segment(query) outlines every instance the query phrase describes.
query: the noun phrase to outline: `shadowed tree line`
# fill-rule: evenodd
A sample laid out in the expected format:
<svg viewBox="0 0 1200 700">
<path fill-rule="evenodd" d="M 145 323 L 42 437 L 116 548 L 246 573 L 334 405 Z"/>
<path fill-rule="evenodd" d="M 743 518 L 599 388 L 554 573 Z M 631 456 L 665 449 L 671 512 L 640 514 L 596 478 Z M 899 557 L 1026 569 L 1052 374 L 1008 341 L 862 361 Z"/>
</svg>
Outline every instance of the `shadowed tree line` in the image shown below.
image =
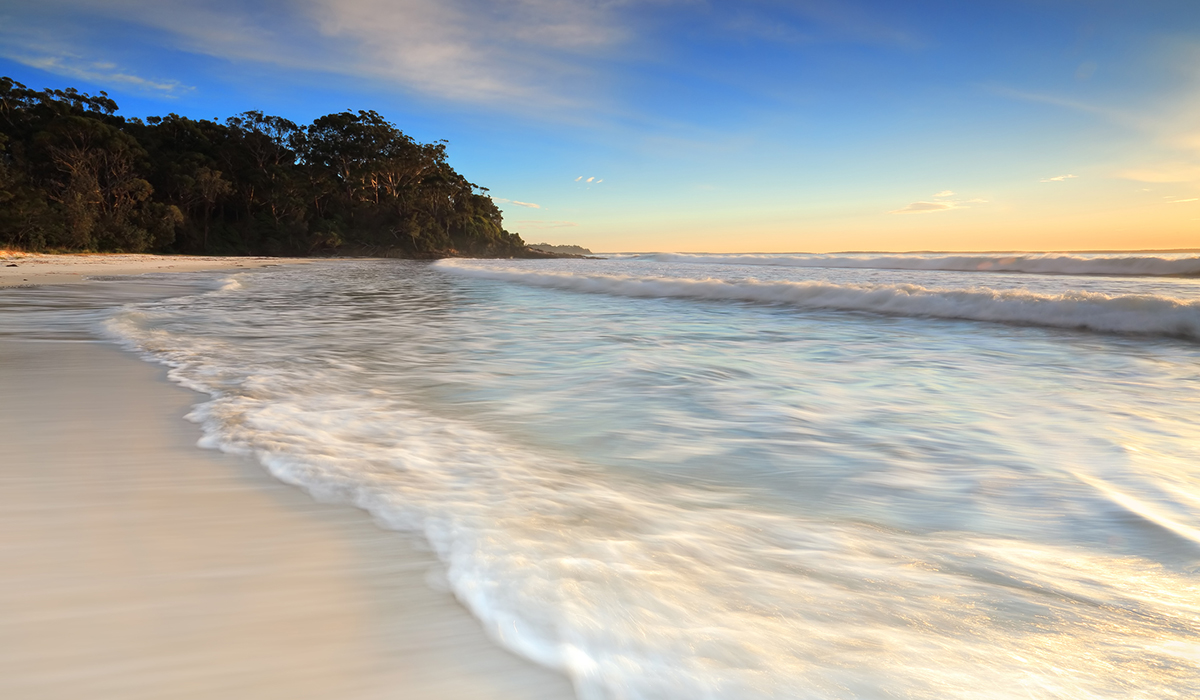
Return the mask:
<svg viewBox="0 0 1200 700">
<path fill-rule="evenodd" d="M 467 181 L 446 162 L 445 142 L 418 144 L 373 110 L 323 115 L 307 127 L 253 110 L 220 122 L 171 115 L 143 119 L 118 117 L 116 104 L 104 91 L 95 97 L 73 89 L 34 91 L 11 79 L 0 77 L 0 247 L 30 250 L 96 251 L 290 255 L 349 254 L 431 257 L 447 255 L 522 256 L 530 253 L 519 236 L 503 230 L 501 213 L 482 188 Z"/>
</svg>

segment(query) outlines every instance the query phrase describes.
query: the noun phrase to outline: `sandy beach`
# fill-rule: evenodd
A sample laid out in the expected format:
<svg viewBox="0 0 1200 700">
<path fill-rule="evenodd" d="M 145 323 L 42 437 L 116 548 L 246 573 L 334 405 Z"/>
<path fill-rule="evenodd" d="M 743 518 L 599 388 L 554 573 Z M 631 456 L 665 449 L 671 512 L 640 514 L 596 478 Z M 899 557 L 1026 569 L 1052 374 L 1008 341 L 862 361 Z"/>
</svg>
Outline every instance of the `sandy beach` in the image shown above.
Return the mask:
<svg viewBox="0 0 1200 700">
<path fill-rule="evenodd" d="M 282 264 L 295 264 L 309 262 L 301 258 L 233 257 L 134 254 L 68 254 L 58 255 L 32 254 L 0 250 L 0 287 L 79 283 L 89 276 L 137 275 L 146 273 L 187 272 L 227 269 L 250 269 Z"/>
<path fill-rule="evenodd" d="M 0 340 L 0 614 L 0 697 L 30 699 L 87 698 L 572 698 L 568 680 L 498 648 L 453 596 L 428 585 L 441 567 L 414 537 L 377 528 L 366 514 L 347 506 L 320 504 L 300 490 L 277 482 L 252 460 L 198 448 L 199 429 L 182 417 L 202 396 L 168 383 L 164 370 L 100 340 L 41 340 L 10 334 Z M 4 286 L 36 284 L 52 285 L 66 277 L 259 266 L 280 262 L 267 259 L 173 258 L 149 256 L 30 256 L 15 259 L 18 268 L 0 267 Z M 112 282 L 0 292 L 0 302 L 11 313 L 14 293 L 44 297 L 112 291 Z"/>
</svg>

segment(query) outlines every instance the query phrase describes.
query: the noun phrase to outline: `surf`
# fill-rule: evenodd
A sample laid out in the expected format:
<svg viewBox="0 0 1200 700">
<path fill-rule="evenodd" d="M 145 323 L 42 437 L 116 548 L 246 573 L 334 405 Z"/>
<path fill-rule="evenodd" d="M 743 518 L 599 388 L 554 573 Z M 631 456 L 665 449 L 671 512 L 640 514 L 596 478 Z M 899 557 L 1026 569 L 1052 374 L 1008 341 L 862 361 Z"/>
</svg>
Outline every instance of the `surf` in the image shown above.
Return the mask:
<svg viewBox="0 0 1200 700">
<path fill-rule="evenodd" d="M 641 257 L 661 262 L 727 265 L 777 266 L 783 267 L 881 269 L 891 270 L 1028 273 L 1033 274 L 1133 276 L 1200 276 L 1200 255 L 1092 255 L 1011 253 L 979 255 L 919 254 L 871 255 L 742 254 L 718 255 L 668 253 L 654 253 Z"/>
<path fill-rule="evenodd" d="M 443 260 L 435 263 L 436 268 L 451 274 L 573 291 L 633 297 L 668 298 L 792 305 L 796 308 L 864 312 L 890 315 L 1013 324 L 1097 332 L 1169 337 L 1200 342 L 1200 302 L 1151 294 L 1110 294 L 1076 290 L 1053 295 L 1023 290 L 999 290 L 980 287 L 961 289 L 928 287 L 912 284 L 840 284 L 818 281 L 739 281 L 603 274 L 582 274 L 479 265 L 461 261 Z"/>
</svg>

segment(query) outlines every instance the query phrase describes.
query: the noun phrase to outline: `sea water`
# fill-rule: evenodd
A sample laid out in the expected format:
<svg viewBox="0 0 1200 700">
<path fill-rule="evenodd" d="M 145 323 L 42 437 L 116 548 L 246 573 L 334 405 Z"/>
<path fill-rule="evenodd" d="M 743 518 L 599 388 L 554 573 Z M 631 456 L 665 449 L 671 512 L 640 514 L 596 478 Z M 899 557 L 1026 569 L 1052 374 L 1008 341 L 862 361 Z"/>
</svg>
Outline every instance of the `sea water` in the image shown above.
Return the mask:
<svg viewBox="0 0 1200 700">
<path fill-rule="evenodd" d="M 1200 696 L 1200 286 L 1195 256 L 1006 256 L 620 256 L 605 260 L 340 261 L 235 274 L 214 291 L 125 306 L 104 323 L 111 336 L 170 367 L 173 380 L 209 395 L 190 416 L 204 427 L 204 446 L 253 455 L 275 475 L 324 499 L 354 502 L 387 527 L 421 532 L 445 565 L 430 584 L 449 586 L 499 644 L 569 675 L 582 699 L 1182 698 Z"/>
</svg>

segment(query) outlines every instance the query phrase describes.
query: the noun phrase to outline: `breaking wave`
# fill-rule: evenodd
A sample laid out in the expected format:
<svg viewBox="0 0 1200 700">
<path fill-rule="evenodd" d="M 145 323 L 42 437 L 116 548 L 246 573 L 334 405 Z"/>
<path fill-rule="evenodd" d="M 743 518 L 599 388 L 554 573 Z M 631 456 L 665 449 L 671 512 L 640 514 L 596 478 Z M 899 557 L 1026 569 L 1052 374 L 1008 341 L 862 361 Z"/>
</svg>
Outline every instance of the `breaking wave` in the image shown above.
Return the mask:
<svg viewBox="0 0 1200 700">
<path fill-rule="evenodd" d="M 241 286 L 125 308 L 105 323 L 109 336 L 170 367 L 170 379 L 210 396 L 188 416 L 204 429 L 202 446 L 253 455 L 279 479 L 368 510 L 382 526 L 423 533 L 445 565 L 444 581 L 504 647 L 570 675 L 582 700 L 845 698 L 1000 700 L 1020 691 L 1031 699 L 1172 696 L 1196 684 L 1200 589 L 1191 568 L 1176 572 L 1153 558 L 1196 541 L 1193 416 L 1187 410 L 1195 349 L 1176 347 L 1125 369 L 1118 385 L 1096 380 L 1114 366 L 1096 352 L 1080 358 L 1080 373 L 1059 370 L 1074 348 L 1019 362 L 958 351 L 958 364 L 929 363 L 935 384 L 884 381 L 920 352 L 950 353 L 960 346 L 954 332 L 885 344 L 891 352 L 834 363 L 780 343 L 735 343 L 673 332 L 706 321 L 699 307 L 615 309 L 571 293 L 541 317 L 522 312 L 503 294 L 460 295 L 448 273 L 608 294 L 737 300 L 955 317 L 1008 310 L 1008 321 L 1084 318 L 1185 317 L 1195 338 L 1196 307 L 1163 297 L 1045 294 L 807 283 L 748 283 L 609 275 L 575 275 L 457 261 L 436 263 L 342 261 L 240 276 Z M 646 346 L 614 342 L 591 354 L 596 339 L 642 323 L 691 340 Z M 464 405 L 486 394 L 494 410 L 539 432 L 575 435 L 562 441 L 530 440 Z M 702 450 L 737 476 L 729 483 L 705 470 L 672 470 Z M 758 319 L 725 319 L 715 328 L 747 328 Z M 620 455 L 620 469 L 605 468 L 603 454 Z M 553 419 L 567 413 L 587 429 Z M 1061 397 L 1051 404 L 1032 385 Z M 1192 547 L 1179 557 L 1194 568 Z M 635 423 L 643 435 L 622 436 Z"/>
<path fill-rule="evenodd" d="M 899 255 L 881 256 L 859 255 L 758 255 L 754 254 L 718 255 L 655 253 L 644 257 L 661 262 L 775 266 L 788 267 L 889 269 L 900 270 L 1013 272 L 1043 274 L 1140 276 L 1200 276 L 1200 255 L 1120 255 L 1018 254 L 978 255 Z"/>
<path fill-rule="evenodd" d="M 1006 323 L 1114 333 L 1142 334 L 1200 340 L 1200 302 L 1149 294 L 1113 295 L 1076 290 L 1060 294 L 1041 294 L 1020 290 L 930 288 L 911 284 L 881 285 L 836 284 L 816 281 L 780 282 L 706 280 L 593 274 L 589 275 L 476 266 L 467 263 L 445 260 L 435 263 L 440 269 L 460 275 L 514 282 L 534 286 L 635 297 L 681 298 L 795 305 L 802 308 L 869 312 L 893 315 Z"/>
</svg>

